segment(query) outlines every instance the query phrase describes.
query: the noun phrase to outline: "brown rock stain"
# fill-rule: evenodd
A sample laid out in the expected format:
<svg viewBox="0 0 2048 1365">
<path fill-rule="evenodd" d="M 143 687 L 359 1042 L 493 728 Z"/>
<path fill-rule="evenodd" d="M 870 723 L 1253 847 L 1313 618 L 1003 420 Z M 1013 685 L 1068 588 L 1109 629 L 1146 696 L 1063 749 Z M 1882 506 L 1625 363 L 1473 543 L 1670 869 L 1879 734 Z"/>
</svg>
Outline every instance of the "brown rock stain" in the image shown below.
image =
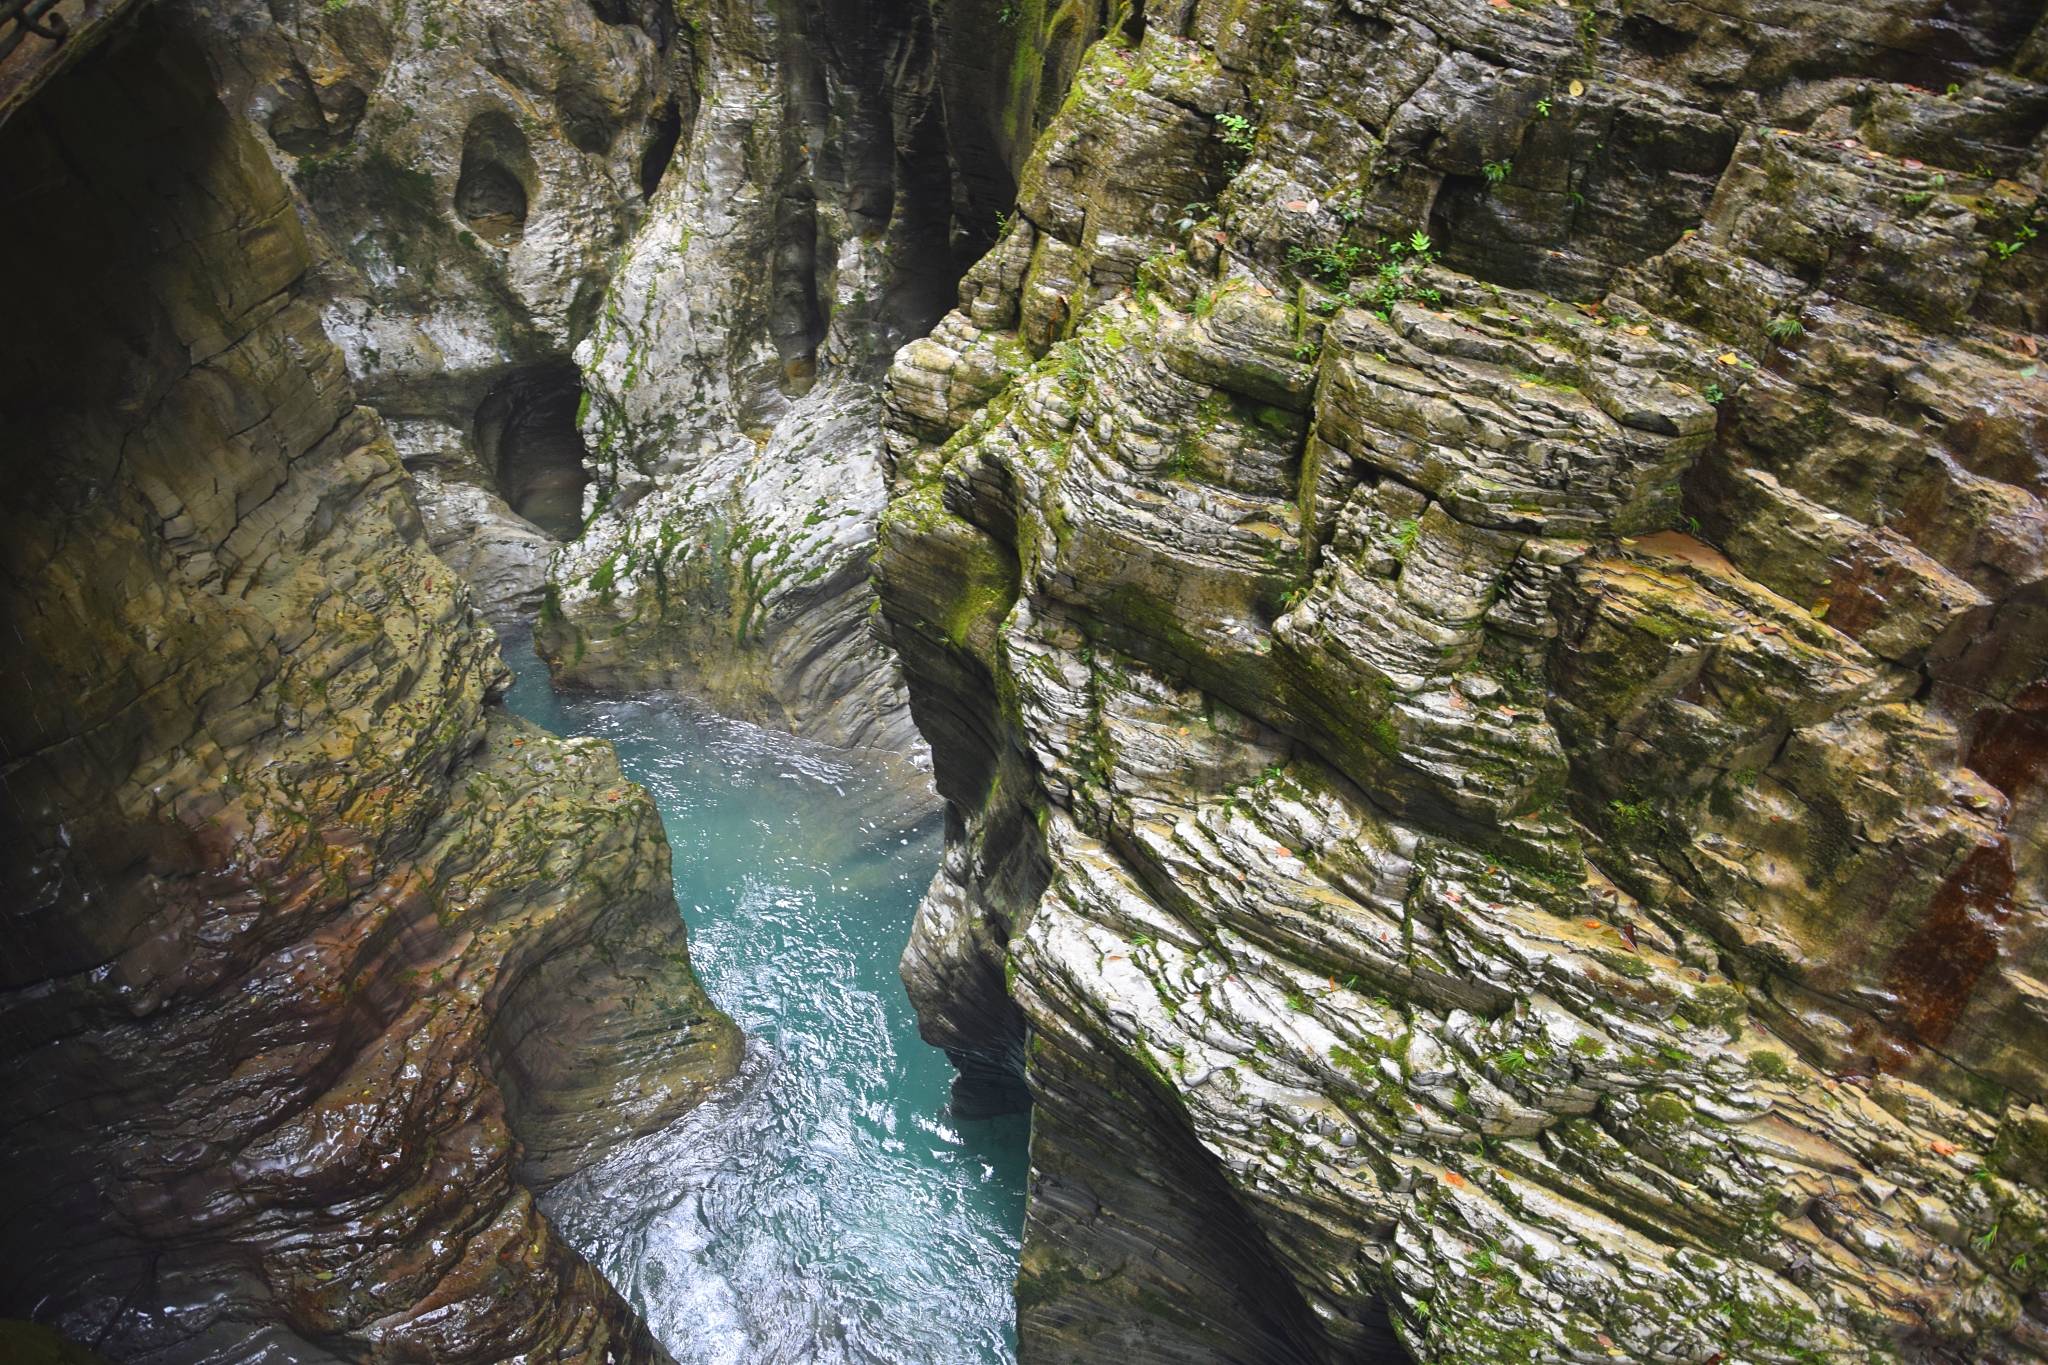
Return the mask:
<svg viewBox="0 0 2048 1365">
<path fill-rule="evenodd" d="M 1829 606 L 1827 621 L 1830 626 L 1853 639 L 1859 638 L 1882 618 L 1888 603 L 1887 588 L 1895 588 L 1894 584 L 1873 581 L 1878 564 L 1858 547 L 1846 555 L 1829 581 L 1825 596 Z"/>
<path fill-rule="evenodd" d="M 1937 891 L 1920 928 L 1897 949 L 1886 971 L 1886 985 L 1898 1001 L 1896 1022 L 1909 1042 L 1938 1047 L 1948 1039 L 1981 978 L 1999 957 L 2005 928 L 2012 915 L 2016 875 L 2010 842 L 2002 836 L 1976 849 Z"/>
<path fill-rule="evenodd" d="M 2042 677 L 2019 691 L 2008 708 L 1988 709 L 1979 715 L 1984 718 L 1967 761 L 1972 769 L 2014 801 L 2039 784 L 2048 768 L 2048 677 Z"/>
</svg>

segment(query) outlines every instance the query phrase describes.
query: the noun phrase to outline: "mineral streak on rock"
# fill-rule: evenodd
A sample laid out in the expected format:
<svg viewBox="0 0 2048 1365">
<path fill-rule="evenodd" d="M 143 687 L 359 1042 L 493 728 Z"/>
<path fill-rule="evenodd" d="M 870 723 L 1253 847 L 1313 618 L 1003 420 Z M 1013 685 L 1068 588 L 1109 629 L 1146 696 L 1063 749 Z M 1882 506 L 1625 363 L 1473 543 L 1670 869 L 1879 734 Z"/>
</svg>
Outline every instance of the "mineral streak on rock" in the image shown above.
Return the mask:
<svg viewBox="0 0 2048 1365">
<path fill-rule="evenodd" d="M 320 328 L 324 295 L 290 193 L 248 128 L 217 101 L 201 50 L 168 18 L 80 63 L 8 124 L 4 137 L 9 322 L 0 367 L 9 491 L 0 504 L 0 667 L 10 701 L 0 725 L 0 782 L 5 786 L 0 1157 L 8 1208 L 0 1227 L 0 1316 L 37 1316 L 115 1358 L 664 1359 L 626 1303 L 537 1214 L 531 1192 L 623 1137 L 669 1120 L 736 1066 L 738 1036 L 692 978 L 657 815 L 602 744 L 557 741 L 492 705 L 507 676 L 466 588 L 431 551 L 391 440 Z"/>
<path fill-rule="evenodd" d="M 2048 1046 L 2043 696 L 2048 696 L 2048 390 L 2036 358 L 2048 311 L 2041 196 L 2048 131 L 2048 30 L 2037 7 L 1747 0 L 1736 4 L 1164 0 L 1091 50 L 1021 173 L 1015 213 L 930 336 L 900 351 L 884 399 L 890 494 L 876 557 L 877 590 L 949 811 L 949 846 L 903 963 L 929 1037 L 961 1060 L 963 1097 L 1036 1101 L 1019 1326 L 1026 1361 L 2033 1360 L 2048 1358 Z"/>
</svg>

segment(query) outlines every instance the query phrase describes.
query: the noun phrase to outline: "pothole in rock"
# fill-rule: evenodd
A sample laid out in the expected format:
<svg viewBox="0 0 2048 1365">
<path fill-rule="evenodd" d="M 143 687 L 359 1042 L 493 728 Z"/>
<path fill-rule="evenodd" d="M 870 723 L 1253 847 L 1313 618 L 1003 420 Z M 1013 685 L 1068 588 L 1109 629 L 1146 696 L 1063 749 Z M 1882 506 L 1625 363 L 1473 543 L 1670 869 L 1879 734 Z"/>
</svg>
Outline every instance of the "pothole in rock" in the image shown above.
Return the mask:
<svg viewBox="0 0 2048 1365">
<path fill-rule="evenodd" d="M 582 396 L 580 374 L 573 363 L 559 360 L 518 371 L 495 387 L 476 411 L 474 437 L 478 456 L 495 477 L 499 491 L 513 511 L 558 540 L 571 540 L 581 533 L 583 493 L 588 480 L 584 465 L 587 450 L 576 420 Z"/>
<path fill-rule="evenodd" d="M 511 246 L 521 239 L 528 214 L 530 191 L 537 178 L 525 134 L 509 116 L 493 110 L 476 118 L 465 133 L 463 157 L 455 193 L 455 211 L 477 236 L 497 246 Z"/>
</svg>

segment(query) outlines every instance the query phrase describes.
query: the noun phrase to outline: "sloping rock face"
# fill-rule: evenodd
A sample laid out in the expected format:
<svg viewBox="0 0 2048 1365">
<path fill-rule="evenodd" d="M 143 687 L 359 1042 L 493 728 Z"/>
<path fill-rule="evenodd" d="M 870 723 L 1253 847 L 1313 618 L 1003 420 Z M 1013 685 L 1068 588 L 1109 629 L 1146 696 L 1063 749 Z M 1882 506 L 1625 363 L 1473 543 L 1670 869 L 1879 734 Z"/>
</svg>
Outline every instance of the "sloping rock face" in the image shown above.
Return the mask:
<svg viewBox="0 0 2048 1365">
<path fill-rule="evenodd" d="M 960 274 L 992 239 L 1039 117 L 1038 92 L 1059 89 L 1101 21 L 1095 4 L 1070 5 L 1057 22 L 1038 6 L 886 0 L 732 0 L 689 7 L 698 99 L 675 164 L 620 264 L 593 328 L 576 352 L 589 389 L 581 427 L 591 454 L 590 526 L 555 564 L 536 642 L 563 679 L 605 687 L 662 685 L 705 698 L 724 711 L 842 743 L 902 754 L 916 747 L 899 672 L 871 629 L 867 565 L 885 492 L 880 463 L 880 384 L 891 354 L 945 312 Z"/>
<path fill-rule="evenodd" d="M 959 308 L 897 358 L 886 403 L 892 494 L 876 563 L 881 600 L 949 808 L 949 846 L 903 966 L 929 1035 L 961 1061 L 963 1099 L 995 1104 L 1023 1078 L 1036 1105 L 1019 1323 L 1027 1361 L 2018 1361 L 2048 1357 L 2048 1043 L 2043 986 L 2048 390 L 2037 361 L 2048 273 L 2040 232 L 2048 42 L 2037 8 L 1985 5 L 1349 3 L 1182 0 L 1144 6 L 1141 42 L 1098 44 L 1024 172 L 1015 219 L 961 286 Z"/>
<path fill-rule="evenodd" d="M 10 416 L 0 575 L 9 704 L 0 728 L 5 789 L 0 1158 L 9 1211 L 0 1229 L 0 1315 L 43 1319 L 112 1357 L 433 1360 L 662 1358 L 624 1302 L 538 1215 L 530 1192 L 622 1137 L 670 1119 L 736 1066 L 738 1038 L 692 978 L 657 814 L 603 745 L 558 741 L 493 706 L 507 675 L 464 587 L 432 553 L 386 429 L 356 398 L 321 324 L 321 297 L 290 196 L 252 135 L 215 99 L 202 54 L 170 24 L 152 24 L 67 74 L 5 129 L 9 319 L 0 405 Z"/>
<path fill-rule="evenodd" d="M 694 111 L 692 35 L 666 0 L 472 0 L 387 4 L 364 0 L 171 0 L 170 13 L 206 47 L 223 99 L 245 117 L 291 187 L 317 263 L 306 292 L 344 356 L 358 393 L 383 414 L 414 483 L 434 549 L 475 586 L 483 607 L 499 620 L 533 619 L 550 555 L 581 528 L 585 452 L 576 424 L 580 382 L 569 355 L 591 326 L 615 264 Z"/>
</svg>

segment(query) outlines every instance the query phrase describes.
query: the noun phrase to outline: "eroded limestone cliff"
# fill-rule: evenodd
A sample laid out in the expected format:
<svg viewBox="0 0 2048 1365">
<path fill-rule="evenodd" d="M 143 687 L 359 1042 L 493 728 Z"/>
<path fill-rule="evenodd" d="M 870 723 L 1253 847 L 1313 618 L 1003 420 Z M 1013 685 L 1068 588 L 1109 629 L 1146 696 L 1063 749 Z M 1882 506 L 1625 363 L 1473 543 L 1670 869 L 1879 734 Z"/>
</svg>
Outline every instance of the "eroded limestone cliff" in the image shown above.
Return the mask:
<svg viewBox="0 0 2048 1365">
<path fill-rule="evenodd" d="M 287 189 L 247 126 L 219 102 L 202 52 L 176 23 L 148 21 L 56 81 L 0 132 L 9 310 L 0 373 L 8 493 L 0 502 L 0 676 L 5 676 L 0 989 L 0 1161 L 8 1196 L 0 1231 L 0 1316 L 36 1316 L 120 1359 L 661 1359 L 621 1297 L 538 1216 L 530 1193 L 621 1137 L 670 1119 L 737 1064 L 738 1036 L 692 978 L 659 820 L 604 745 L 557 741 L 493 705 L 507 675 L 466 588 L 433 554 L 384 423 L 358 401 L 320 316 L 331 304 Z"/>
<path fill-rule="evenodd" d="M 309 290 L 361 396 L 385 417 L 412 480 L 434 549 L 471 583 L 495 620 L 527 623 L 562 681 L 589 686 L 670 686 L 733 713 L 891 755 L 916 748 L 899 673 L 871 629 L 867 564 L 885 491 L 879 458 L 880 381 L 894 351 L 944 314 L 961 273 L 993 240 L 1026 152 L 1104 18 L 1100 4 L 1068 5 L 1056 16 L 994 0 L 931 7 L 922 0 L 472 0 L 464 2 L 165 0 L 207 50 L 219 84 L 291 185 L 317 261 Z"/>
<path fill-rule="evenodd" d="M 929 1033 L 963 1063 L 963 1097 L 989 1104 L 1026 1079 L 1036 1105 L 1020 1322 L 1027 1361 L 2030 1360 L 2048 1357 L 2048 1016 L 2045 1007 L 2048 386 L 2035 359 L 2048 312 L 2041 192 L 2048 151 L 2048 34 L 2038 5 L 1908 3 L 1164 0 L 1096 47 L 1023 172 L 1015 216 L 932 335 L 901 352 L 886 401 L 892 494 L 875 563 L 881 599 L 950 813 L 950 843 L 904 964 Z"/>
<path fill-rule="evenodd" d="M 165 0 L 167 17 L 204 46 L 223 100 L 241 115 L 289 184 L 315 260 L 306 290 L 362 398 L 382 413 L 412 480 L 434 550 L 474 585 L 482 606 L 499 620 L 532 620 L 552 553 L 584 520 L 587 454 L 577 428 L 581 388 L 570 353 L 589 330 L 620 254 L 665 171 L 694 102 L 690 35 L 666 0 L 372 4 L 369 0 Z"/>
<path fill-rule="evenodd" d="M 1060 91 L 1100 20 L 1096 4 L 1074 5 L 1060 27 L 1018 22 L 1015 7 L 977 0 L 939 7 L 916 0 L 734 0 L 687 8 L 697 92 L 675 162 L 620 263 L 590 334 L 576 350 L 590 393 L 582 418 L 593 478 L 588 529 L 556 561 L 536 639 L 560 676 L 573 683 L 676 687 L 734 713 L 843 743 L 901 755 L 916 747 L 899 673 L 872 628 L 868 565 L 885 490 L 881 467 L 880 386 L 890 356 L 944 314 L 961 273 L 991 241 L 1040 117 L 1039 93 Z"/>
</svg>

